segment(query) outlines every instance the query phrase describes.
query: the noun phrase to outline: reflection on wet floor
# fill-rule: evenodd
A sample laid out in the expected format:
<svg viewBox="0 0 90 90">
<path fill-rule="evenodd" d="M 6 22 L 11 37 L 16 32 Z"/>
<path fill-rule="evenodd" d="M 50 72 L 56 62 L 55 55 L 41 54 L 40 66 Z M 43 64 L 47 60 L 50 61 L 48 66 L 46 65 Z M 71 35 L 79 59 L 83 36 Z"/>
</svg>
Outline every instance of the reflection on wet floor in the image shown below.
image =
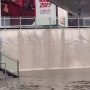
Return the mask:
<svg viewBox="0 0 90 90">
<path fill-rule="evenodd" d="M 66 86 L 65 85 L 64 90 L 90 90 L 90 81 L 71 81 L 73 82 L 68 82 Z"/>
<path fill-rule="evenodd" d="M 84 69 L 86 70 L 56 70 L 52 71 L 54 70 L 50 71 L 33 71 L 21 74 L 21 76 L 22 77 L 18 78 L 7 77 L 7 78 L 6 82 L 4 78 L 2 79 L 0 76 L 0 90 L 90 90 L 90 77 L 89 79 L 90 74 L 89 69 Z"/>
</svg>

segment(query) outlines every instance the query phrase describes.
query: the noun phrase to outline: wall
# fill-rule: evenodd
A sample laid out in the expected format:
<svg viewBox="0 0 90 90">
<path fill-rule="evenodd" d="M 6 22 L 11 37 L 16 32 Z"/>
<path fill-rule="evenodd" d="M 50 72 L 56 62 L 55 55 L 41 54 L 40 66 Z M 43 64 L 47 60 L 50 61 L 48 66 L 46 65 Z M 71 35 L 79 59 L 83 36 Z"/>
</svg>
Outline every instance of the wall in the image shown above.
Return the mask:
<svg viewBox="0 0 90 90">
<path fill-rule="evenodd" d="M 10 30 L 2 31 L 3 45 L 2 51 L 8 55 L 10 57 L 19 60 L 20 64 L 20 70 L 29 70 L 46 69 L 52 69 L 77 68 L 83 68 L 90 67 L 90 32 L 89 28 L 79 28 L 81 29 L 73 28 L 65 28 L 67 29 L 60 28 L 62 29 L 57 29 L 47 30 L 43 29 L 33 30 L 34 29 L 28 30 Z"/>
</svg>

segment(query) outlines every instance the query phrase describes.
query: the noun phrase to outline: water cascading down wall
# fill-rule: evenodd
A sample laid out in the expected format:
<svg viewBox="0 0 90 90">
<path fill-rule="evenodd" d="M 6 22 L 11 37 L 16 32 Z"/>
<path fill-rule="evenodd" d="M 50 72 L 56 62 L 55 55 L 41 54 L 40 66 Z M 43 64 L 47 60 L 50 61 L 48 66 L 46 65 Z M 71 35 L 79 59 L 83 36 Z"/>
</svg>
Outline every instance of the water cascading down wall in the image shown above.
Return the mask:
<svg viewBox="0 0 90 90">
<path fill-rule="evenodd" d="M 2 38 L 2 52 L 6 54 L 8 56 L 16 60 L 19 60 L 20 65 L 20 69 L 21 71 L 34 70 L 54 69 L 63 69 L 82 68 L 86 68 L 90 67 L 90 32 L 89 28 L 79 28 L 81 29 L 73 28 L 65 28 L 67 29 L 60 28 L 62 29 L 51 29 L 53 30 L 47 29 L 40 29 L 34 30 L 36 29 L 24 30 L 26 29 L 20 30 L 15 30 L 9 29 L 11 30 L 6 30 L 0 31 L 1 34 L 0 38 Z"/>
</svg>

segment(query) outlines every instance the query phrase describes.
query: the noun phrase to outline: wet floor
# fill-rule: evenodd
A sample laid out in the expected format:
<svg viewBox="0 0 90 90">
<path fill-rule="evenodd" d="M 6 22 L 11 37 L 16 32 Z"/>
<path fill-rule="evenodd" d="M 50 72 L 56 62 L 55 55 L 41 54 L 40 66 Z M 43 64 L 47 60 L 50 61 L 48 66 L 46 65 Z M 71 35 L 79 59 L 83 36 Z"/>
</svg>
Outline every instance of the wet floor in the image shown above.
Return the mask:
<svg viewBox="0 0 90 90">
<path fill-rule="evenodd" d="M 21 73 L 21 74 L 20 78 L 17 78 L 7 77 L 7 80 L 5 80 L 3 74 L 1 78 L 0 76 L 0 90 L 90 90 L 90 69 L 74 69 L 72 70 L 53 70 L 37 71 L 25 72 Z"/>
</svg>

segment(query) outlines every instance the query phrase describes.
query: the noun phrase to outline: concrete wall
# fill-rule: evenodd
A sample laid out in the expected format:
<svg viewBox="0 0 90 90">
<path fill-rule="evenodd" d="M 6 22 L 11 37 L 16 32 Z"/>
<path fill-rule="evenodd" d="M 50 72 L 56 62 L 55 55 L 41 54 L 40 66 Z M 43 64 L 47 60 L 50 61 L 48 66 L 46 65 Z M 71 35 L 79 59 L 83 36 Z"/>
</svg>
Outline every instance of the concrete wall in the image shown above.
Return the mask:
<svg viewBox="0 0 90 90">
<path fill-rule="evenodd" d="M 52 69 L 75 68 L 83 68 L 90 67 L 90 30 L 87 28 L 83 28 L 79 29 L 75 28 L 67 29 L 57 29 L 47 30 L 43 29 L 39 30 L 20 30 L 10 30 L 2 31 L 3 45 L 2 51 L 8 55 L 10 57 L 19 60 L 20 64 L 20 70 L 29 70 L 46 69 Z"/>
</svg>

